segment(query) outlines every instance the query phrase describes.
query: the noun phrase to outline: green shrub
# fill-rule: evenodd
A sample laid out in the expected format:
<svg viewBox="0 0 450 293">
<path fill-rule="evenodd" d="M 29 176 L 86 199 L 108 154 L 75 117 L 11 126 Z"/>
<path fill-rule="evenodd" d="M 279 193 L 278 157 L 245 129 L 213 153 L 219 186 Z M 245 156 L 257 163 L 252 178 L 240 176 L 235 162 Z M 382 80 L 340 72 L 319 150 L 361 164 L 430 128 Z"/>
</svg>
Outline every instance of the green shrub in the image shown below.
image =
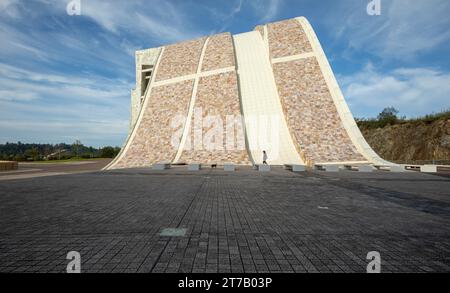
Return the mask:
<svg viewBox="0 0 450 293">
<path fill-rule="evenodd" d="M 383 110 L 378 116 L 377 118 L 355 118 L 357 125 L 362 129 L 371 129 L 382 128 L 388 125 L 392 125 L 411 122 L 414 123 L 430 123 L 442 119 L 450 119 L 450 110 L 446 110 L 439 112 L 430 114 L 420 117 L 412 118 L 408 119 L 405 117 L 397 118 L 398 110 L 392 107 L 388 107 Z"/>
<path fill-rule="evenodd" d="M 100 151 L 100 157 L 103 158 L 114 158 L 120 152 L 120 148 L 116 147 L 106 146 L 107 147 L 103 147 Z"/>
</svg>

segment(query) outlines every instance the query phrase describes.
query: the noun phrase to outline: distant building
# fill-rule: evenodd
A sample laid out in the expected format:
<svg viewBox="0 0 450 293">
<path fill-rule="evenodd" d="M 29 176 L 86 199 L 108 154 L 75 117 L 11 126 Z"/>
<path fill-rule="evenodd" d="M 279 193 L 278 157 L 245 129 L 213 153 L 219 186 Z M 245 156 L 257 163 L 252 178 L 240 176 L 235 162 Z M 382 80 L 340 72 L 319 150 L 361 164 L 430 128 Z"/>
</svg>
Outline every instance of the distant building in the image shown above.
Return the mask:
<svg viewBox="0 0 450 293">
<path fill-rule="evenodd" d="M 69 153 L 69 150 L 65 149 L 61 149 L 63 150 L 59 150 L 50 154 L 46 156 L 44 156 L 44 158 L 45 160 L 54 159 L 54 158 L 59 159 L 61 155 L 63 155 Z"/>
</svg>

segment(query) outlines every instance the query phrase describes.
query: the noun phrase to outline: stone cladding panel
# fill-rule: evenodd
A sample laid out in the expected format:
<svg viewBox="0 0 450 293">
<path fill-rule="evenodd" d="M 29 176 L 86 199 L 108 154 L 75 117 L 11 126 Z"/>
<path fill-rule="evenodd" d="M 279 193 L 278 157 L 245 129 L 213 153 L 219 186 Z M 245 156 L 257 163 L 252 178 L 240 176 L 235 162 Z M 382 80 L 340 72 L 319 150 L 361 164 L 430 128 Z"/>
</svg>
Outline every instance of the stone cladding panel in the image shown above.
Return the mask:
<svg viewBox="0 0 450 293">
<path fill-rule="evenodd" d="M 287 20 L 268 24 L 268 33 L 269 39 L 270 57 L 273 58 L 284 57 L 294 55 L 312 52 L 312 49 L 307 37 L 303 29 L 298 21 L 294 19 L 289 19 L 291 20 Z"/>
<path fill-rule="evenodd" d="M 204 43 L 206 39 L 204 36 L 203 38 L 171 45 L 165 47 L 156 77 L 156 81 L 160 81 L 197 73 L 196 72 Z"/>
<path fill-rule="evenodd" d="M 232 42 L 232 38 L 230 33 L 223 33 L 221 34 L 215 35 L 209 38 L 202 65 L 202 71 L 207 71 L 234 66 L 235 64 L 234 50 Z"/>
<path fill-rule="evenodd" d="M 223 150 L 206 150 L 204 144 L 201 150 L 195 149 L 196 145 L 194 135 L 195 131 L 201 131 L 203 139 L 212 126 L 207 128 L 203 125 L 202 129 L 196 129 L 197 125 L 194 120 L 196 115 L 193 115 L 189 134 L 191 144 L 187 143 L 179 161 L 181 162 L 190 163 L 194 162 L 208 164 L 216 163 L 220 164 L 232 162 L 236 164 L 251 164 L 245 147 L 245 140 L 242 127 L 235 126 L 234 131 L 235 142 L 234 143 L 235 150 L 227 150 L 226 145 L 227 134 L 226 123 L 226 115 L 233 115 L 239 118 L 241 114 L 237 83 L 237 77 L 235 72 L 228 72 L 200 78 L 198 88 L 195 106 L 196 110 L 201 108 L 203 118 L 209 115 L 214 116 L 219 116 L 223 124 L 223 138 L 222 142 Z M 238 149 L 237 139 L 242 143 L 243 149 Z M 242 135 L 238 137 L 239 132 Z"/>
<path fill-rule="evenodd" d="M 117 164 L 116 168 L 125 168 L 149 166 L 154 163 L 165 161 L 172 161 L 177 151 L 171 144 L 172 137 L 176 129 L 173 129 L 171 125 L 172 119 L 177 115 L 182 115 L 187 116 L 188 109 L 193 87 L 193 80 L 189 80 L 181 82 L 157 87 L 152 89 L 151 95 L 140 124 L 136 134 L 131 142 L 129 147 L 123 158 Z"/>
<path fill-rule="evenodd" d="M 318 63 L 315 57 L 286 62 L 273 64 L 275 78 L 284 113 L 290 130 L 293 137 L 300 146 L 307 160 L 314 162 L 362 161 L 366 159 L 357 151 L 350 139 L 342 123 L 326 83 L 322 74 Z"/>
</svg>

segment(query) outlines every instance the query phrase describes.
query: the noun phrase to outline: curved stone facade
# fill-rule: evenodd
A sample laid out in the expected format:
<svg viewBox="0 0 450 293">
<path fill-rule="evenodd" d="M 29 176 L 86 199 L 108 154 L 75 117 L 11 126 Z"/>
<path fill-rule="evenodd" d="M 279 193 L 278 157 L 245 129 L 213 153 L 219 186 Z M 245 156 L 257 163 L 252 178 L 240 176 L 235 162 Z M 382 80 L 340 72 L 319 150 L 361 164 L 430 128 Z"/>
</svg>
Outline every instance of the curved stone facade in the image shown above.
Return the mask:
<svg viewBox="0 0 450 293">
<path fill-rule="evenodd" d="M 281 101 L 288 125 L 301 149 L 303 150 L 307 160 L 313 162 L 332 162 L 361 161 L 366 160 L 357 151 L 353 145 L 341 121 L 331 97 L 330 92 L 321 73 L 317 60 L 314 58 L 306 58 L 293 61 L 273 64 L 273 69 Z"/>
<path fill-rule="evenodd" d="M 184 42 L 167 46 L 164 51 L 156 77 L 156 81 L 160 81 L 188 75 L 196 73 L 202 49 L 206 38 L 201 38 L 196 40 Z"/>
<path fill-rule="evenodd" d="M 132 110 L 131 131 L 119 156 L 106 169 L 142 167 L 160 162 L 214 164 L 232 163 L 246 165 L 262 163 L 262 150 L 268 150 L 270 164 L 281 164 L 356 163 L 391 164 L 378 156 L 364 140 L 347 106 L 317 37 L 305 17 L 287 20 L 256 26 L 255 31 L 232 36 L 229 32 L 166 46 L 136 52 L 136 88 L 132 93 Z M 259 130 L 251 123 L 268 119 Z M 267 139 L 275 133 L 275 140 Z"/>
<path fill-rule="evenodd" d="M 230 33 L 221 33 L 223 34 L 216 35 L 209 38 L 207 46 L 202 64 L 202 71 L 208 71 L 222 68 L 231 67 L 235 65 L 235 61 L 234 52 L 231 35 Z"/>
<path fill-rule="evenodd" d="M 294 19 L 283 21 L 267 24 L 269 46 L 271 58 L 276 58 L 307 53 L 312 51 L 311 45 L 309 44 L 308 39 L 302 27 L 298 21 Z"/>
<path fill-rule="evenodd" d="M 129 143 L 129 147 L 124 155 L 115 166 L 117 168 L 127 168 L 151 166 L 154 162 L 172 161 L 177 151 L 172 141 L 174 133 L 177 129 L 172 126 L 172 118 L 178 115 L 186 116 L 187 113 L 193 85 L 193 81 L 189 80 L 153 88 L 149 98 L 150 102 L 143 110 L 143 115 L 134 137 Z"/>
<path fill-rule="evenodd" d="M 199 162 L 207 164 L 217 163 L 215 164 L 234 163 L 244 165 L 250 164 L 245 144 L 243 125 L 240 121 L 233 121 L 232 119 L 241 117 L 236 72 L 227 72 L 229 73 L 218 74 L 200 78 L 198 87 L 194 113 L 191 124 L 189 135 L 190 140 L 185 146 L 179 162 L 188 163 Z M 202 117 L 202 121 L 195 121 Z M 228 117 L 229 127 L 227 127 L 227 119 Z M 217 130 L 219 123 L 221 130 Z M 209 121 L 206 117 L 210 117 Z"/>
</svg>

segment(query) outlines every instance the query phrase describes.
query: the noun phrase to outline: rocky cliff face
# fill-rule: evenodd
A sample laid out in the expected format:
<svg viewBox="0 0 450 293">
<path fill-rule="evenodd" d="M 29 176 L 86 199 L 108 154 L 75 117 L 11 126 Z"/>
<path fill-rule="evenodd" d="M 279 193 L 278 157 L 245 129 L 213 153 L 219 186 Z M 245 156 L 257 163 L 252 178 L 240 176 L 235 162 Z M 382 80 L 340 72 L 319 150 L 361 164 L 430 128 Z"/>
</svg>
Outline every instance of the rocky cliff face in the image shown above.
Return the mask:
<svg viewBox="0 0 450 293">
<path fill-rule="evenodd" d="M 406 162 L 410 163 L 415 162 L 436 160 L 439 161 L 450 161 L 450 119 L 446 118 L 431 122 L 417 121 L 412 121 L 404 122 L 394 125 L 389 125 L 382 128 L 371 129 L 360 126 L 362 133 L 371 147 L 383 158 L 387 160 L 399 162 Z"/>
</svg>

